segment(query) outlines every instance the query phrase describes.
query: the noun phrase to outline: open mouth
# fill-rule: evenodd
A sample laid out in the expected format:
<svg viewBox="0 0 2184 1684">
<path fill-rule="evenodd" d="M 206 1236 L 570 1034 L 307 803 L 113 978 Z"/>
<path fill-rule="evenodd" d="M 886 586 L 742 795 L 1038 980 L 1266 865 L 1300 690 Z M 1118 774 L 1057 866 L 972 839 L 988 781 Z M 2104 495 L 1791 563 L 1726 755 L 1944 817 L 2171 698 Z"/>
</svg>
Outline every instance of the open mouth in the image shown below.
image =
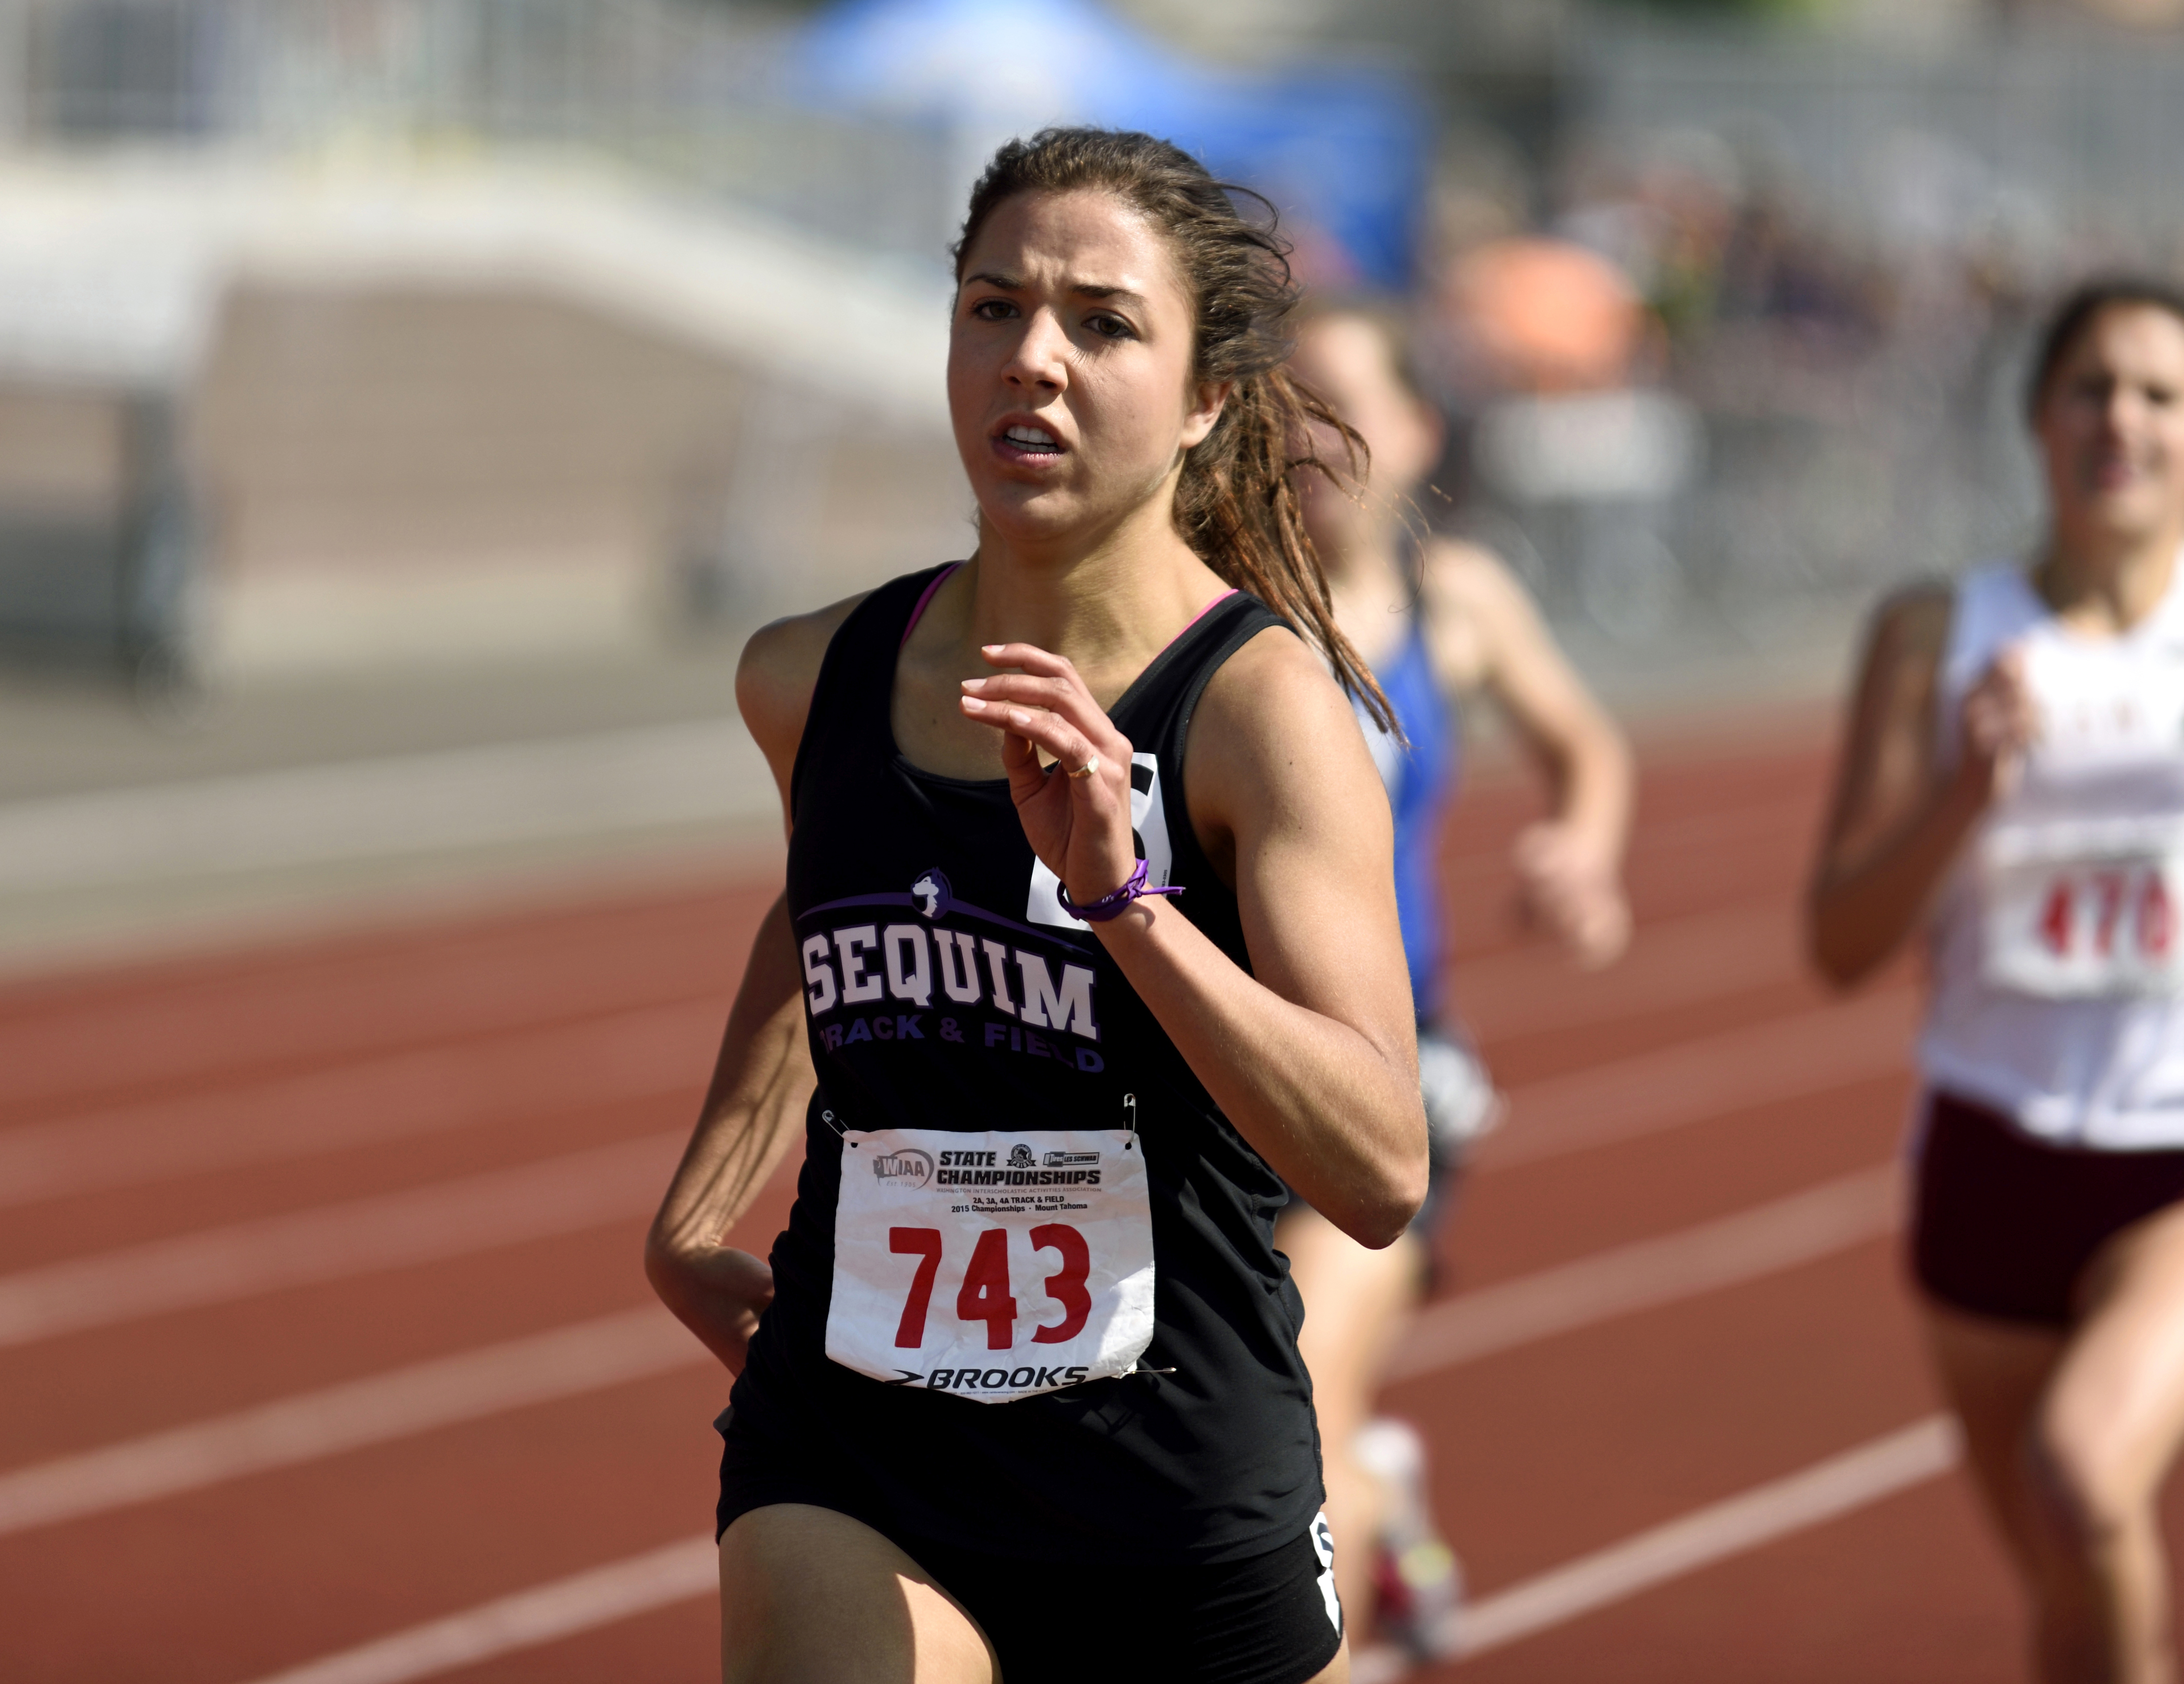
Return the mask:
<svg viewBox="0 0 2184 1684">
<path fill-rule="evenodd" d="M 1065 451 L 1056 435 L 1041 427 L 1026 423 L 1013 423 L 1006 427 L 995 440 L 996 449 L 1006 459 L 1029 463 L 1053 462 Z"/>
</svg>

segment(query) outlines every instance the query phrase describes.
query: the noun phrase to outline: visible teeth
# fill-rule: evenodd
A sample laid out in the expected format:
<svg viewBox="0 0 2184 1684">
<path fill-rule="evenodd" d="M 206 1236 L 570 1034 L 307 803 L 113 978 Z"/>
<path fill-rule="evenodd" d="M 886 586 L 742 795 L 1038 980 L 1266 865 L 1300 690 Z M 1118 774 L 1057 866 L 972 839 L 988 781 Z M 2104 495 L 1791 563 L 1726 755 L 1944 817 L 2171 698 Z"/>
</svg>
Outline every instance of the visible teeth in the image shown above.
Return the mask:
<svg viewBox="0 0 2184 1684">
<path fill-rule="evenodd" d="M 1050 434 L 1039 429 L 1017 426 L 1008 428 L 1005 435 L 1011 442 L 1028 447 L 1054 448 L 1057 442 Z"/>
</svg>

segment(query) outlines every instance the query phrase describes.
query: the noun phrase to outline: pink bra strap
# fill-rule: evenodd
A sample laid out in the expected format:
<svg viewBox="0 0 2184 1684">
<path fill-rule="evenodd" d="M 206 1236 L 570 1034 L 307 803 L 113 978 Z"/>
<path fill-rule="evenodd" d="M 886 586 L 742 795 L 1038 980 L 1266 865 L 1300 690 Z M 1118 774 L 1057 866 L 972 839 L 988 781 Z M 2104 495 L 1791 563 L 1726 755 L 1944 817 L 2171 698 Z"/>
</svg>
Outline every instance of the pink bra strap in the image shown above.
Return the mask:
<svg viewBox="0 0 2184 1684">
<path fill-rule="evenodd" d="M 936 592 L 964 563 L 958 561 L 950 564 L 936 575 L 922 593 L 913 607 L 902 635 L 899 648 L 905 646 Z"/>
<path fill-rule="evenodd" d="M 1170 647 L 1192 627 L 1223 603 L 1240 593 L 1237 588 L 1230 588 L 1208 601 L 1176 635 L 1171 641 Z"/>
</svg>

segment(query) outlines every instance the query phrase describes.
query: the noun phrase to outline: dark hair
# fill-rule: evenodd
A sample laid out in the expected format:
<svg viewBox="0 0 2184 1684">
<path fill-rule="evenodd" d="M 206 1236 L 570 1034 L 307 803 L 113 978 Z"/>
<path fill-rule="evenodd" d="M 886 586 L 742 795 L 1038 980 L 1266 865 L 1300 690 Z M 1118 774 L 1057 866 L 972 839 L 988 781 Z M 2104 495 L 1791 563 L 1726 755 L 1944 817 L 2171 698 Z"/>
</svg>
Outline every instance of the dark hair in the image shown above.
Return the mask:
<svg viewBox="0 0 2184 1684">
<path fill-rule="evenodd" d="M 1179 147 L 1140 132 L 1056 127 L 1002 145 L 972 190 L 961 237 L 953 248 L 958 283 L 969 248 L 997 206 L 1020 192 L 1108 192 L 1147 219 L 1167 239 L 1195 315 L 1195 379 L 1233 383 L 1229 397 L 1211 433 L 1187 454 L 1175 500 L 1174 521 L 1182 538 L 1224 582 L 1256 595 L 1324 650 L 1345 689 L 1362 700 L 1377 723 L 1395 731 L 1393 712 L 1367 666 L 1336 624 L 1325 576 L 1304 526 L 1291 470 L 1301 467 L 1330 472 L 1312 450 L 1309 422 L 1318 421 L 1342 438 L 1354 476 L 1364 443 L 1325 403 L 1288 375 L 1291 314 L 1300 297 L 1271 204 L 1251 190 L 1219 181 Z M 1256 200 L 1264 219 L 1246 219 L 1234 202 Z"/>
<path fill-rule="evenodd" d="M 2025 392 L 2027 415 L 2035 419 L 2059 367 L 2096 317 L 2113 307 L 2145 307 L 2164 310 L 2184 324 L 2184 289 L 2166 280 L 2144 275 L 2119 274 L 2094 278 L 2078 286 L 2056 306 L 2039 338 Z"/>
</svg>

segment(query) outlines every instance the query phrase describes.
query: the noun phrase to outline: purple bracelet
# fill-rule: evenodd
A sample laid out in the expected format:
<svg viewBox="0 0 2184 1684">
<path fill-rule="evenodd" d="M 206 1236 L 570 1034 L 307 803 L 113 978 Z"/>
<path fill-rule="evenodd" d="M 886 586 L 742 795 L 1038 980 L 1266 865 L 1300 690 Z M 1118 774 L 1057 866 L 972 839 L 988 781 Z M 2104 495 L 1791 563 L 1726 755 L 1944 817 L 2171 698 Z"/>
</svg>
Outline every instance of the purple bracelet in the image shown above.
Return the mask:
<svg viewBox="0 0 2184 1684">
<path fill-rule="evenodd" d="M 1146 896 L 1177 895 L 1184 891 L 1181 885 L 1151 889 L 1146 886 L 1147 861 L 1139 857 L 1130 877 L 1117 889 L 1082 908 L 1072 902 L 1065 886 L 1056 884 L 1058 904 L 1072 917 L 1084 922 L 1105 922 L 1119 915 L 1130 903 Z"/>
</svg>

